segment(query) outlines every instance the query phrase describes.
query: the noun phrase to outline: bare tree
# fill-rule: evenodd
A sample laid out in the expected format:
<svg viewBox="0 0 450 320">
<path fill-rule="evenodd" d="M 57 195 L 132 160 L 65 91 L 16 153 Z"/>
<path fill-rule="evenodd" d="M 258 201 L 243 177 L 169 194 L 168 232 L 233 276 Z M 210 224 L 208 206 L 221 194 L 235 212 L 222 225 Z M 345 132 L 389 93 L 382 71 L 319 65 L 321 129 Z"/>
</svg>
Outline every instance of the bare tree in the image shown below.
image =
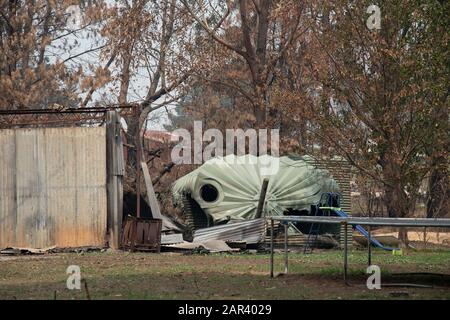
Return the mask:
<svg viewBox="0 0 450 320">
<path fill-rule="evenodd" d="M 95 31 L 94 27 L 101 17 L 100 13 L 104 8 L 104 3 L 100 1 L 84 5 L 75 1 L 49 1 L 41 0 L 27 1 L 14 0 L 10 1 L 1 1 L 0 7 L 0 108 L 11 109 L 38 108 L 46 108 L 55 104 L 66 107 L 73 107 L 78 106 L 80 90 L 80 82 L 85 76 L 78 59 L 87 54 L 99 51 L 102 47 L 93 41 L 91 47 L 80 50 L 76 36 L 83 33 L 92 35 Z M 82 20 L 76 23 L 70 23 L 74 18 L 73 10 L 81 12 Z"/>
<path fill-rule="evenodd" d="M 252 106 L 255 126 L 262 126 L 266 124 L 269 107 L 269 89 L 275 78 L 275 69 L 286 52 L 292 47 L 293 43 L 309 28 L 301 23 L 304 12 L 304 1 L 243 0 L 222 2 L 208 1 L 198 1 L 190 2 L 181 0 L 191 16 L 206 33 L 206 39 L 211 39 L 229 53 L 240 58 L 245 64 L 245 71 L 248 76 L 244 75 L 238 76 L 236 70 L 227 77 L 222 73 L 218 73 L 205 77 L 203 73 L 198 75 L 215 84 L 219 84 L 235 90 L 241 94 Z M 216 46 L 214 50 L 220 50 Z"/>
<path fill-rule="evenodd" d="M 384 190 L 384 202 L 390 217 L 406 217 L 413 212 L 419 186 L 432 167 L 427 152 L 434 153 L 436 144 L 432 116 L 434 109 L 443 107 L 434 103 L 445 97 L 448 87 L 432 85 L 436 81 L 449 84 L 443 73 L 430 72 L 429 65 L 445 71 L 443 56 L 437 58 L 430 55 L 431 48 L 422 44 L 429 43 L 438 46 L 446 43 L 443 28 L 439 34 L 428 29 L 434 23 L 435 13 L 442 11 L 442 7 L 431 5 L 419 6 L 413 1 L 403 1 L 396 3 L 384 3 L 380 9 L 384 12 L 381 30 L 369 30 L 366 26 L 367 13 L 365 3 L 353 3 L 343 0 L 330 5 L 318 6 L 318 14 L 333 17 L 327 21 L 319 20 L 315 27 L 316 50 L 314 54 L 317 59 L 310 73 L 317 80 L 316 93 L 321 97 L 317 109 L 312 110 L 311 115 L 319 126 L 315 133 L 321 138 L 321 145 L 343 155 L 363 174 L 379 183 Z M 406 233 L 402 231 L 400 236 L 404 243 L 408 242 Z"/>
<path fill-rule="evenodd" d="M 102 50 L 105 56 L 109 55 L 113 60 L 112 65 L 117 67 L 118 72 L 112 72 L 113 85 L 117 87 L 117 102 L 121 105 L 132 104 L 139 110 L 133 116 L 126 116 L 128 141 L 135 147 L 130 149 L 128 155 L 130 174 L 138 168 L 136 151 L 143 150 L 142 131 L 146 129 L 146 124 L 149 114 L 178 100 L 183 91 L 183 85 L 189 77 L 190 71 L 193 67 L 193 59 L 189 52 L 189 44 L 191 40 L 189 26 L 184 10 L 180 10 L 176 0 L 158 1 L 138 0 L 134 1 L 117 1 L 114 10 L 106 22 L 102 32 L 111 45 Z M 141 152 L 140 156 L 143 161 L 146 156 L 146 152 Z"/>
</svg>

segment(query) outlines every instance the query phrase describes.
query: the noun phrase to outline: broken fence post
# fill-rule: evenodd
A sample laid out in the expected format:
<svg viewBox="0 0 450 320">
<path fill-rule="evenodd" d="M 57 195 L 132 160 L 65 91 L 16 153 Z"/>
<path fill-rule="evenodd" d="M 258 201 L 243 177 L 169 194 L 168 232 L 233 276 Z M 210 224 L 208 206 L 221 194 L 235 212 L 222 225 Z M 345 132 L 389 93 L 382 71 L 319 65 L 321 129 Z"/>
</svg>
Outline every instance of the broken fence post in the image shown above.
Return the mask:
<svg viewBox="0 0 450 320">
<path fill-rule="evenodd" d="M 255 217 L 256 219 L 261 218 L 265 200 L 269 179 L 265 178 L 263 181 L 260 194 L 258 205 Z"/>
</svg>

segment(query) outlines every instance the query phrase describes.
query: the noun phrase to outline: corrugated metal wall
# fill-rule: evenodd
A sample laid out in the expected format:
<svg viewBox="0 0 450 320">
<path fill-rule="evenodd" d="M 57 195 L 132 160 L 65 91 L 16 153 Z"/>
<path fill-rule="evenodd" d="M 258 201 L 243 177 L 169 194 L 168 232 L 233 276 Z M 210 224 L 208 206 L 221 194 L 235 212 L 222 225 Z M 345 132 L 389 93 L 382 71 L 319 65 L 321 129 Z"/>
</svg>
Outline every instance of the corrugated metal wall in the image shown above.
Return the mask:
<svg viewBox="0 0 450 320">
<path fill-rule="evenodd" d="M 311 161 L 313 164 L 319 168 L 328 170 L 339 186 L 341 194 L 341 206 L 342 210 L 351 215 L 351 192 L 350 188 L 351 174 L 351 165 L 345 159 L 335 158 L 333 159 L 315 159 Z M 352 245 L 352 227 L 350 224 L 347 228 L 348 235 L 347 239 L 347 243 L 349 247 Z M 340 244 L 342 248 L 344 244 L 345 233 L 345 229 L 342 225 L 340 228 Z"/>
<path fill-rule="evenodd" d="M 339 186 L 341 194 L 341 207 L 346 213 L 351 214 L 351 192 L 350 188 L 351 174 L 351 166 L 346 160 L 342 159 L 328 159 L 324 160 L 317 160 L 316 164 L 320 168 L 328 170 Z"/>
<path fill-rule="evenodd" d="M 338 183 L 341 194 L 341 207 L 346 213 L 351 214 L 351 192 L 350 188 L 351 174 L 351 165 L 345 159 L 339 158 L 327 159 L 329 158 L 320 159 L 311 157 L 308 162 L 318 168 L 328 170 L 332 177 Z"/>
<path fill-rule="evenodd" d="M 8 246 L 41 248 L 55 245 L 59 247 L 69 247 L 95 245 L 103 245 L 107 227 L 106 158 L 106 127 L 66 127 L 58 128 L 8 129 L 0 130 L 0 249 Z"/>
</svg>

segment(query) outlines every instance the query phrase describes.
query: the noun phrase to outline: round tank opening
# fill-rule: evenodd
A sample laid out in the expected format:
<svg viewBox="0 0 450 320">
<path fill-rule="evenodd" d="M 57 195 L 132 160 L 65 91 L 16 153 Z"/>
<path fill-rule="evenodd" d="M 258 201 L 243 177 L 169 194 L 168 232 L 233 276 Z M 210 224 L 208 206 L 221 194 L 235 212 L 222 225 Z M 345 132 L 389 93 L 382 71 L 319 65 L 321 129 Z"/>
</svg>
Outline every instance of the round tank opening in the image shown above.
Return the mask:
<svg viewBox="0 0 450 320">
<path fill-rule="evenodd" d="M 211 184 L 206 184 L 202 186 L 200 190 L 200 195 L 202 199 L 206 202 L 213 202 L 217 200 L 219 196 L 219 193 L 216 187 Z"/>
</svg>

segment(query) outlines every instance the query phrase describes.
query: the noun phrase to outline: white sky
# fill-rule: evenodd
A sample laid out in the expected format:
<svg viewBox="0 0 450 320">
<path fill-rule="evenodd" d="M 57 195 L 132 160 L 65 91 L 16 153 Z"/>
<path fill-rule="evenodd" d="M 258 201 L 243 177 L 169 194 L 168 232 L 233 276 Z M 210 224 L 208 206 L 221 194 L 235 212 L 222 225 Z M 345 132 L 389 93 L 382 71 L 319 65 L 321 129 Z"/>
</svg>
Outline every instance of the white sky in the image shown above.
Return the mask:
<svg viewBox="0 0 450 320">
<path fill-rule="evenodd" d="M 68 42 L 76 45 L 72 50 L 64 52 L 65 51 L 57 48 L 63 44 L 63 39 L 54 42 L 53 45 L 52 53 L 48 56 L 50 60 L 59 58 L 63 60 L 76 55 L 85 51 L 99 47 L 105 43 L 99 35 L 95 38 L 88 38 L 88 31 L 79 31 L 65 38 Z M 130 85 L 128 98 L 129 102 L 140 101 L 146 96 L 148 83 L 148 78 L 147 74 L 143 72 L 139 72 L 136 77 L 132 77 Z M 175 107 L 173 104 L 155 111 L 149 115 L 148 125 L 148 129 L 159 130 L 164 130 L 164 125 L 170 123 L 166 112 L 174 112 Z M 116 103 L 118 94 L 119 87 L 119 83 L 111 83 L 104 87 L 94 92 L 92 99 L 92 103 L 101 101 L 109 103 Z M 102 66 L 107 62 L 100 60 L 99 56 L 100 50 L 87 53 L 68 62 L 67 65 L 72 66 L 77 66 L 81 65 L 85 71 L 89 71 L 89 65 L 99 66 L 99 61 Z M 70 29 L 75 29 L 80 27 L 82 23 L 81 16 L 78 6 L 73 6 L 68 12 L 72 14 L 74 19 L 68 27 Z M 114 75 L 118 71 L 113 63 L 110 68 L 110 72 Z M 162 101 L 155 101 L 156 105 Z"/>
</svg>

